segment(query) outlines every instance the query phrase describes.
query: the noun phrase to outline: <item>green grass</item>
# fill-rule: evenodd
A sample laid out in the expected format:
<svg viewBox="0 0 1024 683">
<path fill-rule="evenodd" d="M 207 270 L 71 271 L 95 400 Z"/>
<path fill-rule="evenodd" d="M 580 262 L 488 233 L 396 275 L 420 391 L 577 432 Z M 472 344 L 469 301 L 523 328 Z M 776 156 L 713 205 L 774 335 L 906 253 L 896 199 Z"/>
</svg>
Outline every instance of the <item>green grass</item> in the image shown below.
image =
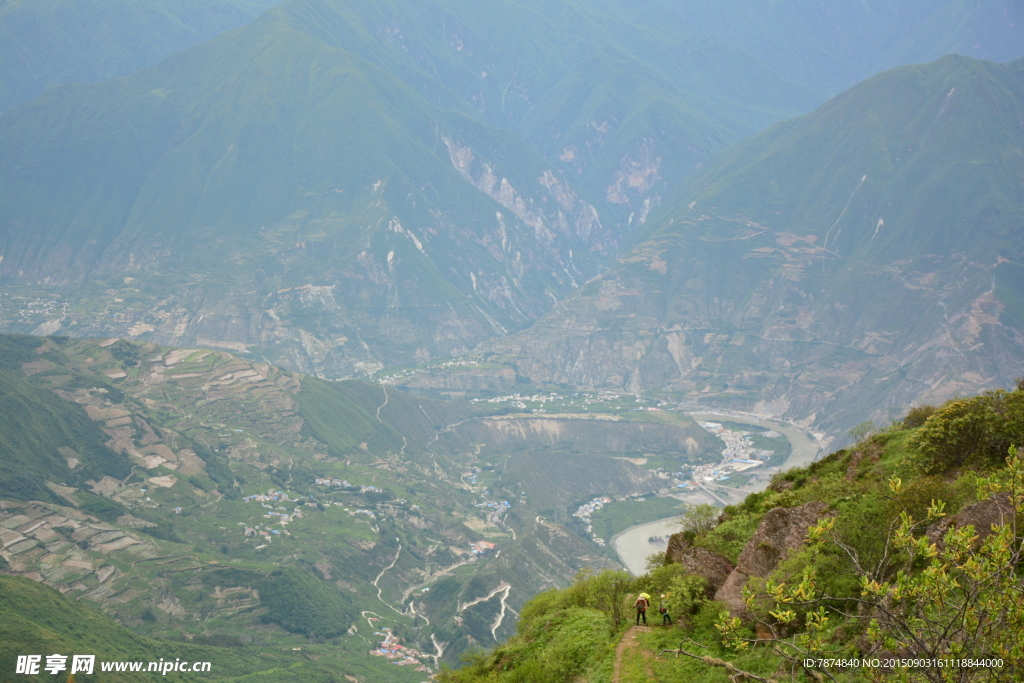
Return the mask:
<svg viewBox="0 0 1024 683">
<path fill-rule="evenodd" d="M 288 567 L 274 572 L 259 586 L 261 602 L 268 608 L 267 617 L 289 631 L 330 638 L 340 635 L 348 629 L 358 616 L 349 597 L 345 595 L 337 588 L 309 573 L 293 567 Z"/>
<path fill-rule="evenodd" d="M 746 475 L 738 472 L 734 472 L 727 477 L 726 479 L 719 481 L 719 484 L 732 487 L 743 487 L 751 479 L 750 475 Z"/>
<path fill-rule="evenodd" d="M 211 680 L 231 680 L 247 675 L 255 675 L 254 680 L 259 680 L 269 670 L 297 666 L 304 669 L 308 664 L 300 657 L 281 652 L 270 656 L 254 651 L 190 645 L 141 637 L 113 622 L 110 618 L 89 605 L 63 596 L 51 589 L 22 577 L 0 576 L 0 665 L 6 671 L 13 671 L 16 656 L 26 654 L 95 654 L 97 658 L 96 673 L 91 676 L 79 676 L 75 679 L 90 683 L 94 681 L 191 680 L 189 675 L 169 673 L 166 678 L 151 674 L 100 674 L 99 661 L 148 661 L 179 658 L 194 661 L 210 661 L 212 665 L 210 675 Z M 314 664 L 308 673 L 312 676 L 324 673 Z M 24 680 L 42 680 L 50 678 L 44 674 Z"/>
</svg>

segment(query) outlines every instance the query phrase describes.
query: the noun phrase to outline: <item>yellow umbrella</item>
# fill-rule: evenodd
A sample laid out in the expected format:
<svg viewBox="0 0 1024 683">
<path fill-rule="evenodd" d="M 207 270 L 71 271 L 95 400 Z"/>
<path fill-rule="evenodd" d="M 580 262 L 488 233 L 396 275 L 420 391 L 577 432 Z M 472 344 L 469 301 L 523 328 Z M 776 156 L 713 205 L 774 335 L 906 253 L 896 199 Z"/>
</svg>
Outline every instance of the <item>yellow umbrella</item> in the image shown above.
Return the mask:
<svg viewBox="0 0 1024 683">
<path fill-rule="evenodd" d="M 650 600 L 650 596 L 647 592 L 643 592 L 639 594 L 639 598 L 643 598 L 647 600 Z"/>
</svg>

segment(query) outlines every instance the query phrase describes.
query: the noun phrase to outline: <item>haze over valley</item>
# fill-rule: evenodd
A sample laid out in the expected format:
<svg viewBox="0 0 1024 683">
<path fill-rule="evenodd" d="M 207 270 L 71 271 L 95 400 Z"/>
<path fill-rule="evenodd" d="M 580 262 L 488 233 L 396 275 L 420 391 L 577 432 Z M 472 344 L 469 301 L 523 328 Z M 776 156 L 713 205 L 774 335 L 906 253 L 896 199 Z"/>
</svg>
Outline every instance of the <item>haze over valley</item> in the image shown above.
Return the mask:
<svg viewBox="0 0 1024 683">
<path fill-rule="evenodd" d="M 134 658 L 213 660 L 215 681 L 426 681 L 473 651 L 506 643 L 538 613 L 530 598 L 596 572 L 627 569 L 640 580 L 660 562 L 685 562 L 675 519 L 701 505 L 724 509 L 721 526 L 762 498 L 786 507 L 795 472 L 844 447 L 875 464 L 891 456 L 863 445 L 917 408 L 1016 386 L 1024 365 L 1024 5 L 1015 0 L 811 1 L 695 0 L 364 0 L 118 0 L 112 3 L 0 0 L 0 548 L 1 614 L 0 670 L 42 647 Z M 725 530 L 719 554 L 735 567 L 761 516 Z M 609 659 L 585 680 L 626 681 Z M 50 622 L 62 610 L 98 635 Z"/>
</svg>

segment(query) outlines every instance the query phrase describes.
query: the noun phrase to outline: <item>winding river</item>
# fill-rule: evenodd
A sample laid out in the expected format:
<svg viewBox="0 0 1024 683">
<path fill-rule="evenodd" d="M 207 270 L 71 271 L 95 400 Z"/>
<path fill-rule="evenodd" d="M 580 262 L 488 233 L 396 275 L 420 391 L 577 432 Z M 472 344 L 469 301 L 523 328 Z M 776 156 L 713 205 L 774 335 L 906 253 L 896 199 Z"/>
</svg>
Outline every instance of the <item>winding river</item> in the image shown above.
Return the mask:
<svg viewBox="0 0 1024 683">
<path fill-rule="evenodd" d="M 654 545 L 647 541 L 652 536 L 667 537 L 678 530 L 677 523 L 680 518 L 677 516 L 631 527 L 613 537 L 610 543 L 621 561 L 633 575 L 644 574 L 647 555 L 664 549 L 664 545 Z M 756 425 L 785 435 L 792 447 L 791 455 L 780 469 L 784 471 L 791 468 L 805 466 L 814 461 L 822 449 L 819 441 L 807 432 L 791 425 L 770 420 L 716 413 L 695 413 L 690 415 L 693 419 L 707 421 L 726 421 Z"/>
</svg>

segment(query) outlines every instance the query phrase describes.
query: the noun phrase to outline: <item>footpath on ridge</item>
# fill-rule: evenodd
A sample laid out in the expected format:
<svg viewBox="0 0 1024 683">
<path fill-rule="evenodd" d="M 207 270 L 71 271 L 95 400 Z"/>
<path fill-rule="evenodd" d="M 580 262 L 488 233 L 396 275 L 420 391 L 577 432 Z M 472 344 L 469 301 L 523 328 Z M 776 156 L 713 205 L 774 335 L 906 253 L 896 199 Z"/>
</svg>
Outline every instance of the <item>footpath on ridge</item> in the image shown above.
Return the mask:
<svg viewBox="0 0 1024 683">
<path fill-rule="evenodd" d="M 612 683 L 632 683 L 640 680 L 657 681 L 650 661 L 652 655 L 649 651 L 643 650 L 637 640 L 639 633 L 651 630 L 649 626 L 633 626 L 625 633 L 617 646 L 613 668 Z M 635 671 L 636 666 L 625 666 L 623 662 L 642 660 L 644 679 L 640 679 L 635 676 L 640 671 Z"/>
</svg>

